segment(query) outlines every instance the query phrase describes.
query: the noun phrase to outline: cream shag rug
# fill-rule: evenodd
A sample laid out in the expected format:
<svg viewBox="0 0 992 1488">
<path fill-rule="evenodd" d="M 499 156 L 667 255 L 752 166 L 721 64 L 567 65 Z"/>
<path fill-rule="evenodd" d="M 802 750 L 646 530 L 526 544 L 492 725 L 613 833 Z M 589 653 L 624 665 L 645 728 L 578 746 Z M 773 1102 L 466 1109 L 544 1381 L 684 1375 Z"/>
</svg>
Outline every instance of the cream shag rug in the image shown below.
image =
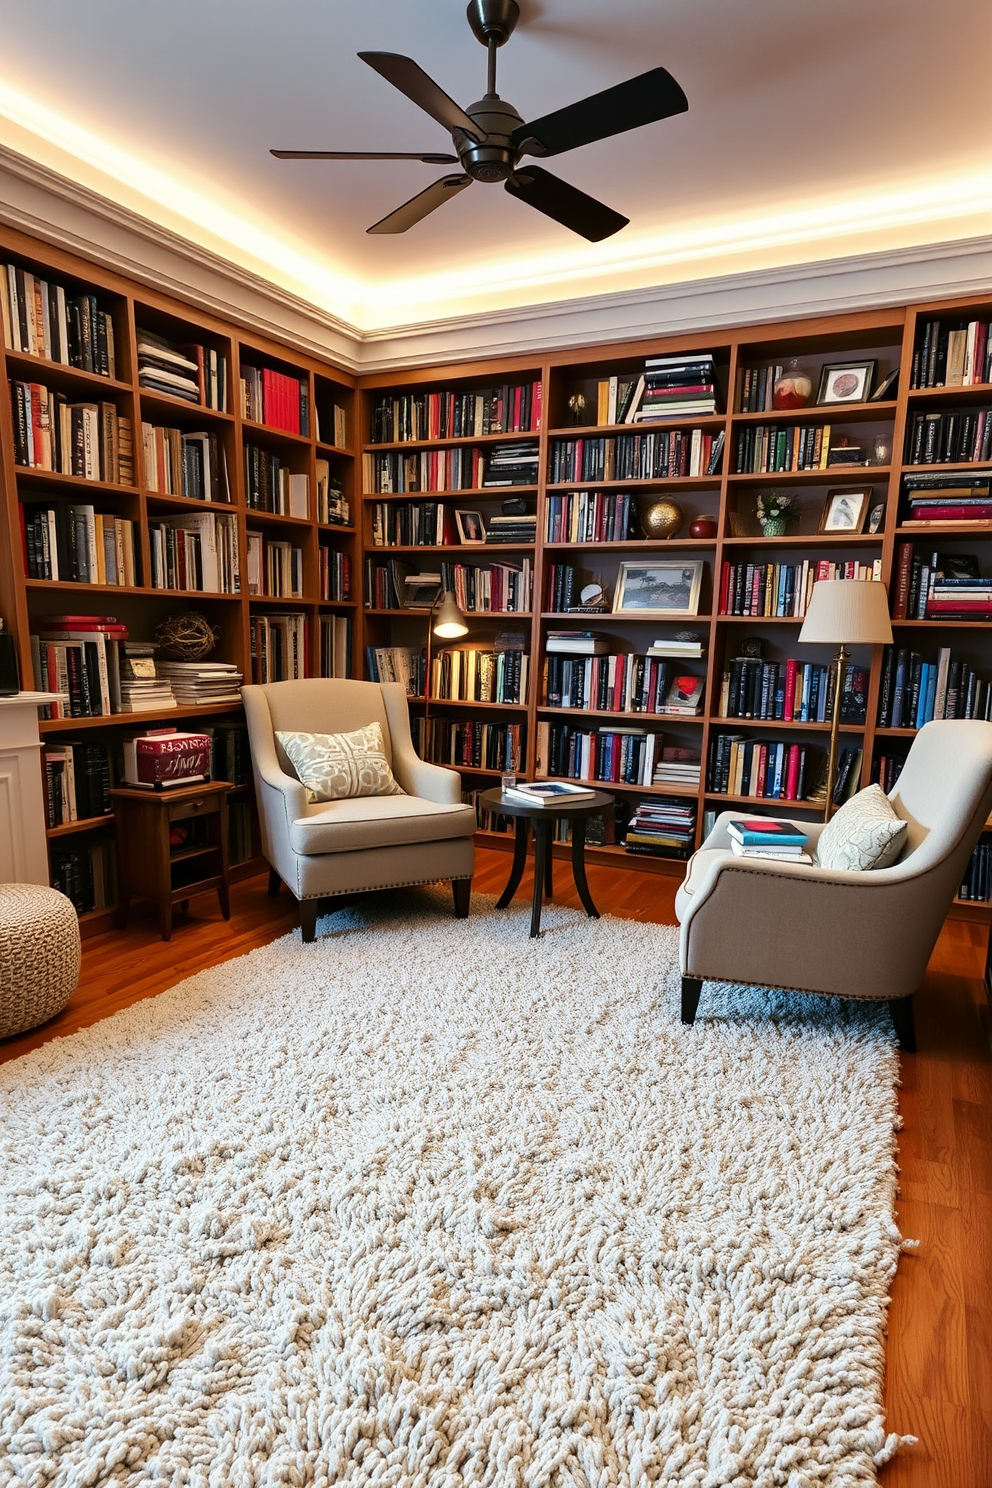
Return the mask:
<svg viewBox="0 0 992 1488">
<path fill-rule="evenodd" d="M 295 933 L 0 1069 L 3 1199 L 0 1217 L 0 1483 L 7 1485 L 357 1485 L 597 1488 L 655 1483 L 690 1488 L 865 1488 L 899 1442 L 886 1434 L 880 1407 L 886 1300 L 901 1244 L 893 1222 L 897 1058 L 885 1011 L 852 1004 L 707 986 L 694 1029 L 678 1022 L 675 929 L 549 908 L 541 941 L 527 940 L 528 911 L 476 899 L 468 922 L 453 920 L 448 895 L 429 890 L 381 898 L 327 919 L 311 947 Z"/>
</svg>

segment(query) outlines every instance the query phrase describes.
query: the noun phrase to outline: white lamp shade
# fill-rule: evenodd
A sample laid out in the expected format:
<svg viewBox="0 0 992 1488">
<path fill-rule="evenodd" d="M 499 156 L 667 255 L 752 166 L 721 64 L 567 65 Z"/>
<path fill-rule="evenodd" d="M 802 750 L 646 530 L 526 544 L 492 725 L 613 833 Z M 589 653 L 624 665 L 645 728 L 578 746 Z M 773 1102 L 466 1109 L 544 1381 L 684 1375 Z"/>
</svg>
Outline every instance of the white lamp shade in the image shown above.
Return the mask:
<svg viewBox="0 0 992 1488">
<path fill-rule="evenodd" d="M 822 643 L 845 646 L 891 644 L 893 639 L 886 588 L 880 581 L 826 579 L 814 583 L 808 609 L 799 637 L 800 643 Z"/>
<path fill-rule="evenodd" d="M 458 606 L 453 592 L 446 591 L 443 602 L 433 623 L 433 633 L 441 639 L 456 639 L 468 633 L 469 627 L 464 615 Z"/>
</svg>

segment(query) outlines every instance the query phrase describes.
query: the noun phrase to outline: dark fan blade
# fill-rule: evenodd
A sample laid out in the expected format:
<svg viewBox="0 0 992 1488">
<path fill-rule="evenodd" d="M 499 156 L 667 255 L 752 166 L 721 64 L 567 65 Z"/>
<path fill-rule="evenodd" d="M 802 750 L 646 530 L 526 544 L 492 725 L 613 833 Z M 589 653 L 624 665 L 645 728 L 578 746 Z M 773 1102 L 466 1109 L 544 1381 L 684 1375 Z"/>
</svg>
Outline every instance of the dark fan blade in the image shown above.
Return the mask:
<svg viewBox="0 0 992 1488">
<path fill-rule="evenodd" d="M 643 74 L 515 129 L 510 139 L 516 148 L 538 156 L 551 156 L 688 110 L 688 102 L 682 88 L 664 68 L 658 67 Z"/>
<path fill-rule="evenodd" d="M 413 60 L 401 55 L 385 52 L 358 52 L 360 58 L 441 124 L 449 131 L 462 130 L 481 142 L 486 139 L 486 135 L 473 121 Z"/>
<path fill-rule="evenodd" d="M 537 166 L 527 165 L 519 169 L 515 175 L 504 183 L 506 191 L 590 241 L 599 241 L 615 233 L 628 224 L 629 220 L 575 187 Z"/>
<path fill-rule="evenodd" d="M 469 175 L 454 175 L 441 178 L 409 200 L 400 207 L 368 229 L 366 233 L 375 234 L 401 233 L 406 231 L 473 182 Z"/>
<path fill-rule="evenodd" d="M 443 153 L 399 152 L 348 152 L 283 150 L 271 149 L 269 153 L 280 159 L 323 160 L 413 160 L 431 164 L 445 165 L 458 163 L 458 156 Z"/>
</svg>

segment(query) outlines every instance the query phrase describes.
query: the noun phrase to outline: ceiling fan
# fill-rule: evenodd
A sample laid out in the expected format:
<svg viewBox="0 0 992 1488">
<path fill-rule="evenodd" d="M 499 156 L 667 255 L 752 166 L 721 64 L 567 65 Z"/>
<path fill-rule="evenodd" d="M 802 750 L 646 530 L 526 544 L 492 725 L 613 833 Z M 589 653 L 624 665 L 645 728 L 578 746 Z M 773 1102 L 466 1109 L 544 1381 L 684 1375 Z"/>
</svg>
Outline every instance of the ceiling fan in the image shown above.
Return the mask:
<svg viewBox="0 0 992 1488">
<path fill-rule="evenodd" d="M 496 51 L 508 40 L 519 18 L 518 0 L 470 0 L 466 13 L 474 35 L 488 50 L 488 83 L 485 98 L 463 110 L 411 58 L 388 52 L 359 52 L 358 56 L 450 132 L 456 154 L 433 152 L 375 152 L 271 150 L 279 159 L 381 160 L 409 159 L 437 165 L 461 165 L 461 173 L 445 175 L 366 230 L 372 234 L 403 233 L 474 182 L 503 183 L 505 191 L 592 242 L 602 240 L 627 225 L 627 218 L 536 164 L 521 164 L 522 156 L 549 157 L 688 110 L 684 90 L 662 66 L 527 123 L 496 91 Z"/>
</svg>

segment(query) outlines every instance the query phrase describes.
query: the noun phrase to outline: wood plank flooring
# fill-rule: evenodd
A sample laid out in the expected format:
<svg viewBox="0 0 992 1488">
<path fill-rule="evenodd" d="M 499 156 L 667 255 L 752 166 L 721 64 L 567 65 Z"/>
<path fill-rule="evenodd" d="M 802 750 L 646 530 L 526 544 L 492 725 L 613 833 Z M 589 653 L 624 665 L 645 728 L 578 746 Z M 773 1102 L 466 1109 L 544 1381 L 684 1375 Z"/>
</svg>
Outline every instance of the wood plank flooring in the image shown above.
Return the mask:
<svg viewBox="0 0 992 1488">
<path fill-rule="evenodd" d="M 920 1436 L 920 1445 L 903 1451 L 880 1475 L 884 1488 L 989 1488 L 992 1483 L 992 1062 L 988 1038 L 988 1011 L 981 979 L 986 932 L 978 924 L 950 921 L 940 936 L 916 1010 L 920 1053 L 902 1059 L 899 1224 L 903 1234 L 920 1240 L 920 1250 L 903 1257 L 893 1288 L 889 1325 L 886 1407 L 889 1429 Z M 47 1041 L 91 1024 L 202 969 L 247 952 L 296 926 L 295 905 L 285 890 L 276 900 L 267 897 L 264 876 L 233 887 L 231 922 L 223 922 L 213 894 L 192 901 L 188 921 L 179 916 L 171 943 L 161 942 L 153 918 L 136 918 L 126 933 L 106 932 L 85 942 L 81 983 L 67 1009 L 43 1028 L 0 1043 L 0 1061 L 11 1059 Z M 676 878 L 590 866 L 589 885 L 600 910 L 631 918 L 672 923 Z M 480 851 L 474 889 L 500 893 L 509 871 L 509 856 L 501 851 Z M 567 864 L 556 862 L 556 901 L 579 906 Z M 520 886 L 519 897 L 530 897 L 530 873 Z"/>
</svg>

